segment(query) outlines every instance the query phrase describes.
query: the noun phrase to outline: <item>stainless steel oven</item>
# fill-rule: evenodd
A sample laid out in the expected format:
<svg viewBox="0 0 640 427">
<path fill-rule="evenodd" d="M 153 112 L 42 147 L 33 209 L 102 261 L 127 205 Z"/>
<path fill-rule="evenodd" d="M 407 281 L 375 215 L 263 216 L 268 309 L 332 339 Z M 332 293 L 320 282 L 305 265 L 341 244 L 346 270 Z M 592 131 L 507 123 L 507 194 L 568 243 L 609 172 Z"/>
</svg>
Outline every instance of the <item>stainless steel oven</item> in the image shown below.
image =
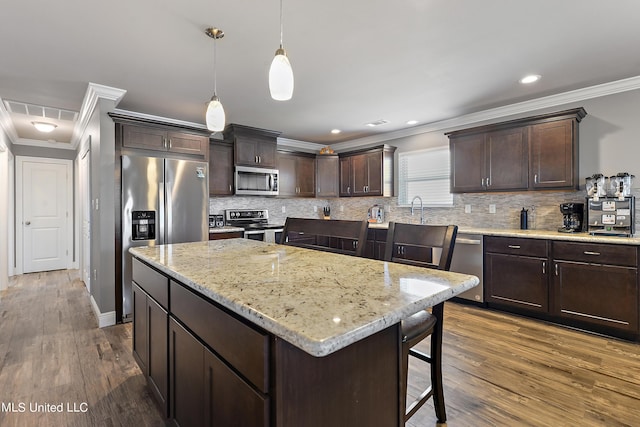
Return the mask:
<svg viewBox="0 0 640 427">
<path fill-rule="evenodd" d="M 244 228 L 244 237 L 248 239 L 263 241 L 273 243 L 279 243 L 283 229 L 283 224 L 274 224 L 269 222 L 268 210 L 264 209 L 232 209 L 230 210 L 225 210 L 225 221 L 227 225 L 242 227 Z"/>
</svg>

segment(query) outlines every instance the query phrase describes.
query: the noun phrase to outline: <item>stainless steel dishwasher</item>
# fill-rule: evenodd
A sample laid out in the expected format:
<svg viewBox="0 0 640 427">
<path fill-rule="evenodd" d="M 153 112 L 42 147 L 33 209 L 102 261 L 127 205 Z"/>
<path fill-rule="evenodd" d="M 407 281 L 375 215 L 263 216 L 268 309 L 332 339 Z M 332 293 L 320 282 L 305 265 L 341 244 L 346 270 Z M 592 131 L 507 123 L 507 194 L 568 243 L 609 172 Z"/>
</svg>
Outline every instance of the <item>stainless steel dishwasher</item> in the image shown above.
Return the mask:
<svg viewBox="0 0 640 427">
<path fill-rule="evenodd" d="M 456 239 L 450 271 L 468 274 L 476 276 L 480 279 L 479 284 L 475 287 L 462 293 L 457 297 L 480 303 L 484 302 L 483 293 L 483 236 L 481 235 L 458 233 Z"/>
</svg>

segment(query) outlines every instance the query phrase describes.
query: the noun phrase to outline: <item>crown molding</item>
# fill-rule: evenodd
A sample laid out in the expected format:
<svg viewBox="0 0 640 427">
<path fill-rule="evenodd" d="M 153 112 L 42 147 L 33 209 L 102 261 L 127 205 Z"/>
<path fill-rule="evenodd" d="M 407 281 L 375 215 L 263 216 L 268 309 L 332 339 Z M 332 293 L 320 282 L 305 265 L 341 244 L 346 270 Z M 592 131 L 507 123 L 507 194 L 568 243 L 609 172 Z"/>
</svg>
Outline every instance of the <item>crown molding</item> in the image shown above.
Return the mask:
<svg viewBox="0 0 640 427">
<path fill-rule="evenodd" d="M 45 148 L 49 148 L 69 150 L 75 150 L 76 147 L 72 146 L 72 144 L 66 142 L 39 140 L 24 138 L 18 138 L 14 143 L 18 145 L 25 146 L 29 146 Z"/>
<path fill-rule="evenodd" d="M 0 97 L 0 127 L 4 132 L 13 145 L 18 139 L 18 135 L 16 130 L 11 119 L 10 114 L 6 109 L 4 102 Z"/>
<path fill-rule="evenodd" d="M 71 145 L 73 149 L 77 148 L 80 143 L 81 138 L 85 131 L 97 105 L 99 99 L 104 99 L 113 101 L 116 106 L 128 91 L 125 90 L 89 82 L 79 114 L 79 117 L 74 128 L 71 140 Z"/>
<path fill-rule="evenodd" d="M 321 144 L 304 141 L 292 139 L 278 137 L 277 142 L 278 148 L 282 147 L 286 147 L 301 151 L 305 151 L 309 152 L 316 153 L 322 148 Z"/>
<path fill-rule="evenodd" d="M 452 130 L 459 127 L 466 126 L 492 120 L 505 118 L 514 115 L 567 104 L 624 92 L 640 89 L 640 76 L 633 77 L 579 89 L 490 109 L 457 117 L 410 128 L 332 144 L 335 150 L 346 150 L 358 147 L 377 144 L 395 139 L 432 132 Z"/>
<path fill-rule="evenodd" d="M 161 122 L 168 124 L 184 127 L 199 129 L 204 130 L 208 130 L 204 124 L 185 121 L 154 115 L 126 110 L 118 109 L 117 108 L 113 110 L 113 113 L 130 117 L 146 121 L 150 121 Z"/>
</svg>

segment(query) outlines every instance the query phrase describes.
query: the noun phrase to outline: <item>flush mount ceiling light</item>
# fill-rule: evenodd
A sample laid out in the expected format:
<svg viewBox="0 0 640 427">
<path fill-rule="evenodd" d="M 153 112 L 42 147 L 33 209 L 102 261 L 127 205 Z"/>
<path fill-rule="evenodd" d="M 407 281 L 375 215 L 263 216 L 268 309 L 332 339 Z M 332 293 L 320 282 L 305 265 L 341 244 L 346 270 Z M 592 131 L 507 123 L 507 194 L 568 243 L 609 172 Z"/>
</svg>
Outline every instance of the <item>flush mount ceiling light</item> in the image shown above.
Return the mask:
<svg viewBox="0 0 640 427">
<path fill-rule="evenodd" d="M 531 74 L 533 75 L 528 75 L 520 79 L 520 83 L 525 84 L 530 84 L 535 82 L 539 80 L 542 77 L 539 75 L 535 75 Z"/>
<path fill-rule="evenodd" d="M 410 120 L 405 123 L 408 125 L 414 125 L 418 123 L 418 121 L 416 120 Z"/>
<path fill-rule="evenodd" d="M 271 97 L 275 100 L 282 101 L 291 100 L 294 88 L 294 78 L 292 68 L 285 51 L 283 47 L 283 37 L 282 0 L 280 0 L 280 47 L 275 51 L 275 56 L 271 64 L 269 72 L 269 86 Z"/>
<path fill-rule="evenodd" d="M 341 130 L 339 129 L 335 129 L 331 130 L 332 135 L 333 134 L 337 134 L 341 133 Z"/>
<path fill-rule="evenodd" d="M 206 124 L 208 129 L 213 132 L 224 130 L 226 118 L 224 109 L 217 95 L 216 54 L 216 50 L 217 40 L 224 37 L 224 32 L 217 28 L 214 27 L 205 29 L 205 33 L 214 40 L 214 90 L 213 95 L 207 107 L 206 114 Z"/>
<path fill-rule="evenodd" d="M 38 131 L 46 133 L 52 132 L 57 126 L 57 125 L 51 123 L 41 122 L 32 122 L 33 125 Z"/>
</svg>

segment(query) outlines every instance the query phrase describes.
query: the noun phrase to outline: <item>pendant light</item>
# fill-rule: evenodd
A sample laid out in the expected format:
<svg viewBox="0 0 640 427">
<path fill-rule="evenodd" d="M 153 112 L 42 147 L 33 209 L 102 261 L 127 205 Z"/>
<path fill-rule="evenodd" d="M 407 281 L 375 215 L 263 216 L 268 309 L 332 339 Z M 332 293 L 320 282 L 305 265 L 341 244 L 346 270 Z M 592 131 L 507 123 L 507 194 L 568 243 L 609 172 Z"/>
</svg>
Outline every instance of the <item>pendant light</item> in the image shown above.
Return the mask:
<svg viewBox="0 0 640 427">
<path fill-rule="evenodd" d="M 216 49 L 217 39 L 224 37 L 224 32 L 216 27 L 205 29 L 205 33 L 210 37 L 214 39 L 214 93 L 207 107 L 206 114 L 206 124 L 208 129 L 213 132 L 224 130 L 226 119 L 224 109 L 217 95 L 216 56 Z"/>
<path fill-rule="evenodd" d="M 290 100 L 292 97 L 294 86 L 294 78 L 292 69 L 283 46 L 282 0 L 280 0 L 280 47 L 277 49 L 269 71 L 269 87 L 271 96 L 274 100 L 283 101 Z"/>
</svg>

